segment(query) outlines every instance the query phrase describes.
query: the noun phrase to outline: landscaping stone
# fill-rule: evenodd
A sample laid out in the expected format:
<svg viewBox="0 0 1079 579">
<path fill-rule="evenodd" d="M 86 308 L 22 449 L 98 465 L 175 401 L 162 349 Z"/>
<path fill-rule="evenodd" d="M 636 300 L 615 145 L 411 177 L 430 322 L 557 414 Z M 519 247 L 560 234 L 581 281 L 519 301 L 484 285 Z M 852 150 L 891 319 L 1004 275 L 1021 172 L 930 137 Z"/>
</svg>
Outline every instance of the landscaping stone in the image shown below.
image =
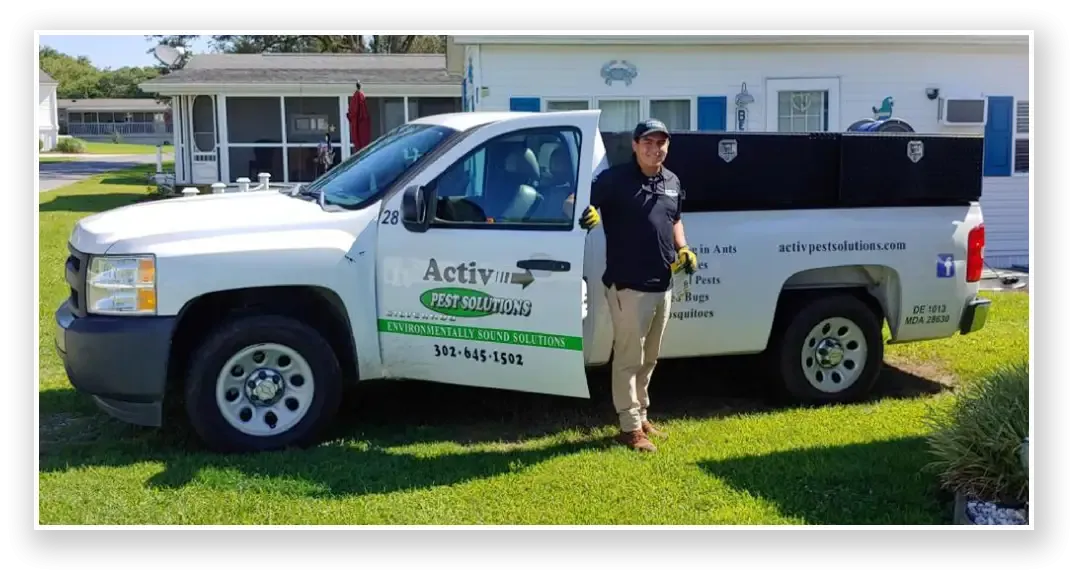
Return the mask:
<svg viewBox="0 0 1079 579">
<path fill-rule="evenodd" d="M 971 500 L 957 493 L 955 500 L 955 523 L 963 525 L 1028 525 L 1028 513 L 1026 508 L 1012 508 L 985 501 Z"/>
</svg>

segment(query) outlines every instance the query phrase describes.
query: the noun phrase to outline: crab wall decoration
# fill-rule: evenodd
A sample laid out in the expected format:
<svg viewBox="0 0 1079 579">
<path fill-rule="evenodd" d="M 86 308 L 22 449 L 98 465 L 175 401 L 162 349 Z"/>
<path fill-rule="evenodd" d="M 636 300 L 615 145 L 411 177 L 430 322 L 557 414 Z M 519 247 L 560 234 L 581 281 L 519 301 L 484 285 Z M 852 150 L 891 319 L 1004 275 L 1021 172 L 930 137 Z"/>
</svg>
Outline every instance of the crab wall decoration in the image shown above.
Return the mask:
<svg viewBox="0 0 1079 579">
<path fill-rule="evenodd" d="M 624 82 L 627 87 L 632 84 L 633 79 L 637 77 L 637 68 L 632 64 L 625 60 L 612 60 L 601 66 L 601 76 L 605 79 L 605 83 L 609 86 L 617 81 Z"/>
</svg>

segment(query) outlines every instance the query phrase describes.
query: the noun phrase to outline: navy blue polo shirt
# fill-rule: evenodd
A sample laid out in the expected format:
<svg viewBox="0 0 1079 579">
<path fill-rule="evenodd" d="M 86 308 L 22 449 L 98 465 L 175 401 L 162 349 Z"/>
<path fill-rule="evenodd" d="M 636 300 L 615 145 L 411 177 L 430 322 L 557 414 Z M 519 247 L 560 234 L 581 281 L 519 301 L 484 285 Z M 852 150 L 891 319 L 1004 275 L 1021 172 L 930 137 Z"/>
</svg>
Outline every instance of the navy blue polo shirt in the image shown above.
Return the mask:
<svg viewBox="0 0 1079 579">
<path fill-rule="evenodd" d="M 602 282 L 609 287 L 613 285 L 618 289 L 632 289 L 645 292 L 664 292 L 672 287 L 670 266 L 677 256 L 672 226 L 681 219 L 682 206 L 685 195 L 678 178 L 674 173 L 663 167 L 656 176 L 646 176 L 635 161 L 605 169 L 593 182 L 591 202 L 600 212 L 606 239 L 606 268 Z"/>
</svg>

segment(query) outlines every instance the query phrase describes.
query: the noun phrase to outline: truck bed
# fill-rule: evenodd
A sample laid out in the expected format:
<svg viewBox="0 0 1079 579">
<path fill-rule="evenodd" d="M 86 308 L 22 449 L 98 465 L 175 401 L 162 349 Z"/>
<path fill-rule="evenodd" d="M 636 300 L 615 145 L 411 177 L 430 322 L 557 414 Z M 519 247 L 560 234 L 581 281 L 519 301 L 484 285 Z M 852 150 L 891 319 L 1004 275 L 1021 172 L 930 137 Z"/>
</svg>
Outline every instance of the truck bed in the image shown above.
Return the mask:
<svg viewBox="0 0 1079 579">
<path fill-rule="evenodd" d="M 689 212 L 965 205 L 980 199 L 982 187 L 983 138 L 979 136 L 902 133 L 753 133 L 673 131 L 666 167 L 678 175 L 686 192 L 685 211 Z M 602 136 L 610 164 L 632 160 L 631 133 L 603 132 Z"/>
</svg>

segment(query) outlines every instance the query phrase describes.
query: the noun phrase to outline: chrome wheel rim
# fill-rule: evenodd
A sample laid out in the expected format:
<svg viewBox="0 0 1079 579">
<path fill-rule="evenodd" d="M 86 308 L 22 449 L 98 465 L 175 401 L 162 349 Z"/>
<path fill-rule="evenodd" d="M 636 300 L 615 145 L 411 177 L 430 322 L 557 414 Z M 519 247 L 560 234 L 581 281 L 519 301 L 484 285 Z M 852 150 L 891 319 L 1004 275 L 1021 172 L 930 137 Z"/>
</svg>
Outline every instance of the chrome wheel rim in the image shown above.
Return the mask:
<svg viewBox="0 0 1079 579">
<path fill-rule="evenodd" d="M 300 422 L 310 409 L 314 393 L 314 377 L 310 366 L 296 350 L 280 344 L 264 343 L 249 346 L 236 353 L 222 367 L 217 378 L 215 397 L 220 412 L 230 425 L 246 435 L 263 437 L 283 434 Z"/>
<path fill-rule="evenodd" d="M 809 383 L 818 390 L 829 393 L 840 392 L 852 386 L 863 373 L 868 355 L 867 341 L 863 332 L 853 321 L 842 317 L 831 317 L 820 322 L 810 331 L 803 342 L 801 364 L 804 375 Z"/>
</svg>

